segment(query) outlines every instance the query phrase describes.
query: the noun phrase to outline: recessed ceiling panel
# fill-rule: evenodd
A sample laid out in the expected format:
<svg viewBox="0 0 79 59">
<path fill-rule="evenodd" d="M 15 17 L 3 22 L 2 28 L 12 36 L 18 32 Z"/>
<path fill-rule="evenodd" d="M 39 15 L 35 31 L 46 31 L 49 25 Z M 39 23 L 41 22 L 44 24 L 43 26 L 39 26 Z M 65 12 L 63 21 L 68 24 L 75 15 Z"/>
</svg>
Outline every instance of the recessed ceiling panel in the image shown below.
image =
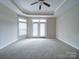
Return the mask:
<svg viewBox="0 0 79 59">
<path fill-rule="evenodd" d="M 30 4 L 36 2 L 39 0 L 11 0 L 11 2 L 19 8 L 23 13 L 35 15 L 53 15 L 55 10 L 57 9 L 55 8 L 58 8 L 64 0 L 43 0 L 46 2 L 51 5 L 50 6 L 50 7 L 45 6 L 47 5 L 42 4 L 41 9 L 40 11 L 39 8 L 40 3 L 39 3 L 32 5 Z"/>
</svg>

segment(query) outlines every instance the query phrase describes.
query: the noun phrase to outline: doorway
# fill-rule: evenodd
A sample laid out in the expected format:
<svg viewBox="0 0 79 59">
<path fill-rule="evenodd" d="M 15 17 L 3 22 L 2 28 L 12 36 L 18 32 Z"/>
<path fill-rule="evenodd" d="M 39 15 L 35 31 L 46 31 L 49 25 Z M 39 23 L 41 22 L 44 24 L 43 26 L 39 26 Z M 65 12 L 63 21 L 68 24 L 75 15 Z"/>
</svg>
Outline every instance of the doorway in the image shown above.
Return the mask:
<svg viewBox="0 0 79 59">
<path fill-rule="evenodd" d="M 46 21 L 47 23 L 46 19 L 32 19 L 32 37 L 46 37 L 47 30 L 46 29 Z"/>
</svg>

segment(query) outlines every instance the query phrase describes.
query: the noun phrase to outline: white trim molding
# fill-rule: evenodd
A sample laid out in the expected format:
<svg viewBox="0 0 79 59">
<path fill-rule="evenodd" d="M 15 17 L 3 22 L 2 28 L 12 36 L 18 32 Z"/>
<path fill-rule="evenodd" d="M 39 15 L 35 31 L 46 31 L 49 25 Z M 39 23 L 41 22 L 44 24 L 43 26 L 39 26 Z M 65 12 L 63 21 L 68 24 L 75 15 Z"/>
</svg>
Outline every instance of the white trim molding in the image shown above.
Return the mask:
<svg viewBox="0 0 79 59">
<path fill-rule="evenodd" d="M 63 42 L 76 49 L 79 50 L 79 47 L 76 46 L 68 42 L 63 40 L 64 39 L 60 40 L 62 39 L 57 39 Z"/>
<path fill-rule="evenodd" d="M 62 5 L 67 1 L 65 0 L 55 9 L 55 13 L 61 6 L 62 8 Z"/>
<path fill-rule="evenodd" d="M 10 45 L 18 40 L 18 39 L 15 40 L 10 42 L 0 47 L 0 50 Z"/>
</svg>

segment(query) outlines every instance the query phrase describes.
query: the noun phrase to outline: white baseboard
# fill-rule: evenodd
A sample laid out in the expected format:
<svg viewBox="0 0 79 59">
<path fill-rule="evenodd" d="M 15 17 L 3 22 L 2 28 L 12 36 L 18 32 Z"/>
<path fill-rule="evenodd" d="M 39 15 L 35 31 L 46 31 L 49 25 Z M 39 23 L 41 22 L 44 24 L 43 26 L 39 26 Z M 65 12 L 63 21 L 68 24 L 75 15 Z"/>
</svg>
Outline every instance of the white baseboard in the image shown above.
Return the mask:
<svg viewBox="0 0 79 59">
<path fill-rule="evenodd" d="M 78 50 L 79 50 L 79 48 L 77 46 L 73 45 L 70 43 L 66 41 L 59 39 L 57 39 L 65 43 Z"/>
<path fill-rule="evenodd" d="M 4 48 L 13 43 L 17 41 L 18 39 L 15 40 L 10 42 L 5 45 L 4 44 L 1 48 L 0 46 L 0 50 Z"/>
</svg>

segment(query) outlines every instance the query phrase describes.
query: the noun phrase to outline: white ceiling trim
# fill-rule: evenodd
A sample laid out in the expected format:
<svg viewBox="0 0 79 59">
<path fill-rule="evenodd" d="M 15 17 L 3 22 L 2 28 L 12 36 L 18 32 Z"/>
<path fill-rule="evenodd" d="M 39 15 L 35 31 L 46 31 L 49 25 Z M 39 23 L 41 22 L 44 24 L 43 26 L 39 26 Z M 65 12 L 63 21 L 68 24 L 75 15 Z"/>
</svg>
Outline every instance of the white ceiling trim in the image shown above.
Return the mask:
<svg viewBox="0 0 79 59">
<path fill-rule="evenodd" d="M 25 12 L 13 0 L 10 0 L 12 4 L 13 3 L 23 13 L 28 15 L 31 15 L 31 14 L 29 14 L 28 12 Z M 56 7 L 56 10 L 54 10 L 53 14 L 50 14 L 51 15 L 53 16 L 55 13 L 65 3 L 66 0 L 63 1 L 63 2 L 61 2 L 61 4 L 58 7 Z M 35 13 L 35 15 L 40 15 L 40 13 L 38 14 L 38 13 Z M 34 14 L 32 14 L 33 16 Z M 42 13 L 41 15 L 43 15 Z M 47 16 L 47 14 L 45 14 Z M 49 15 L 49 14 L 48 14 Z"/>
<path fill-rule="evenodd" d="M 6 0 L 6 1 L 2 0 L 0 2 L 2 1 L 5 6 L 9 7 L 10 9 L 14 9 L 12 7 L 16 7 L 15 10 L 11 10 L 17 13 L 18 15 L 24 15 L 28 17 L 56 17 L 56 15 L 29 15 L 29 14 L 24 14 L 21 9 L 21 10 L 15 5 L 11 2 L 11 0 Z M 56 9 L 55 11 L 57 11 L 66 2 L 66 0 L 63 1 Z M 9 1 L 7 2 L 7 1 Z M 10 7 L 10 6 L 12 6 Z"/>
<path fill-rule="evenodd" d="M 49 13 L 40 14 L 40 11 L 39 13 L 28 11 L 30 10 L 26 10 L 22 9 L 22 7 L 17 5 L 15 1 L 14 0 L 10 0 L 10 2 L 14 5 L 23 13 L 29 15 L 52 15 L 53 16 L 54 15 L 54 11 L 50 11 L 53 13 L 47 14 Z M 26 13 L 26 11 L 27 11 L 27 12 Z M 41 11 L 41 13 L 42 13 L 42 12 Z"/>
<path fill-rule="evenodd" d="M 56 17 L 62 15 L 63 15 L 63 13 L 67 12 L 69 10 L 74 7 L 78 4 L 79 4 L 79 0 L 66 0 L 63 6 L 56 11 L 55 13 Z"/>
<path fill-rule="evenodd" d="M 53 17 L 57 17 L 54 15 L 32 15 L 22 14 L 18 14 L 21 15 L 28 17 L 48 17 L 46 18 Z"/>
<path fill-rule="evenodd" d="M 61 7 L 63 6 L 61 5 L 65 5 L 63 4 L 68 0 L 64 0 L 56 9 L 55 12 Z"/>
</svg>

